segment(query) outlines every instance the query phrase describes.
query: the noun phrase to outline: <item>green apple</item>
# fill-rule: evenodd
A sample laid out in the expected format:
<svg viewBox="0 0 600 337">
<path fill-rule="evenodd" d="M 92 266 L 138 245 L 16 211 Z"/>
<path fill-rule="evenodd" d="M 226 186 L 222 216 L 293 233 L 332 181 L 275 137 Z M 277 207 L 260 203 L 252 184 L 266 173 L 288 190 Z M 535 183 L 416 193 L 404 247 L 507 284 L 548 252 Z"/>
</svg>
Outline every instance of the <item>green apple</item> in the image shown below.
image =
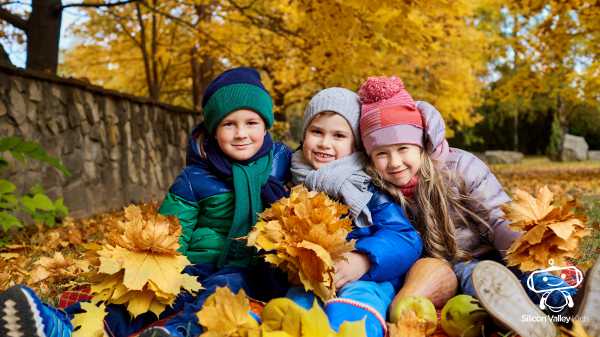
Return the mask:
<svg viewBox="0 0 600 337">
<path fill-rule="evenodd" d="M 407 311 L 413 311 L 417 317 L 427 323 L 427 329 L 426 331 L 427 335 L 433 334 L 437 327 L 437 315 L 436 310 L 432 302 L 427 297 L 419 296 L 407 296 L 394 301 L 390 310 L 390 319 L 392 323 L 396 323 Z"/>
<path fill-rule="evenodd" d="M 489 317 L 488 313 L 481 307 L 478 300 L 468 295 L 457 295 L 449 300 L 443 308 L 441 314 L 441 324 L 444 331 L 451 337 L 478 337 L 482 335 L 483 326 Z"/>
</svg>

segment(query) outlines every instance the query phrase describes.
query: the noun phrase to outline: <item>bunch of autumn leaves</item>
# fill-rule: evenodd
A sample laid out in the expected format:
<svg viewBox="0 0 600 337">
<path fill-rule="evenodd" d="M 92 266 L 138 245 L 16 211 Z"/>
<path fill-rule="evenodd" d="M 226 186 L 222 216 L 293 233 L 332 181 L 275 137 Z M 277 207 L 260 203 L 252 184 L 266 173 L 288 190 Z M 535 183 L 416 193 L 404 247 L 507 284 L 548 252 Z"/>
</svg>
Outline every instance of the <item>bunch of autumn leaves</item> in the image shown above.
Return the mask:
<svg viewBox="0 0 600 337">
<path fill-rule="evenodd" d="M 105 315 L 105 304 L 124 304 L 131 315 L 135 317 L 146 312 L 153 312 L 158 316 L 165 308 L 173 303 L 182 290 L 193 292 L 200 290 L 201 286 L 193 276 L 182 273 L 183 269 L 190 264 L 189 260 L 178 252 L 180 227 L 176 218 L 162 216 L 154 209 L 143 211 L 135 206 L 130 206 L 124 209 L 126 221 L 118 223 L 122 232 L 109 238 L 110 244 L 105 245 L 98 252 L 100 264 L 98 271 L 91 276 L 91 291 L 93 296 L 91 303 L 81 303 L 85 313 L 76 315 L 72 321 L 73 325 L 80 328 L 74 331 L 73 337 L 82 336 L 90 337 L 103 336 L 103 319 Z"/>
<path fill-rule="evenodd" d="M 513 193 L 513 202 L 504 206 L 505 217 L 511 222 L 510 228 L 524 234 L 513 243 L 507 253 L 507 261 L 509 266 L 517 266 L 522 271 L 532 271 L 546 268 L 553 264 L 557 266 L 568 266 L 573 259 L 579 258 L 579 248 L 582 238 L 590 234 L 590 229 L 586 227 L 587 216 L 575 213 L 576 201 L 569 201 L 559 206 L 555 205 L 554 194 L 545 186 L 539 189 L 535 197 L 525 191 L 517 190 Z"/>
</svg>

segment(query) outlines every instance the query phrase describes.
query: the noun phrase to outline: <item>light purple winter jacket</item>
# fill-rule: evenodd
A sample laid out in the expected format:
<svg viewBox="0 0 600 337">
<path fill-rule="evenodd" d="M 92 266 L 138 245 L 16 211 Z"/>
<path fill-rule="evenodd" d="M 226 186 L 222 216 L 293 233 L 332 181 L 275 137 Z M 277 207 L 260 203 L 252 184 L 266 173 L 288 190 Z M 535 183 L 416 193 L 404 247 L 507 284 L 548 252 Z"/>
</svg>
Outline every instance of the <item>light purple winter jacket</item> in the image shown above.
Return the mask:
<svg viewBox="0 0 600 337">
<path fill-rule="evenodd" d="M 417 107 L 422 113 L 428 138 L 427 149 L 435 154 L 439 160 L 443 161 L 456 182 L 454 188 L 460 189 L 460 192 L 479 202 L 489 214 L 489 224 L 491 231 L 483 225 L 478 226 L 479 231 L 463 226 L 457 228 L 457 240 L 460 248 L 469 252 L 476 258 L 495 248 L 504 256 L 513 241 L 522 234 L 511 230 L 508 226 L 509 222 L 502 218 L 504 214 L 500 205 L 511 201 L 510 197 L 505 193 L 500 183 L 484 162 L 469 152 L 460 149 L 448 147 L 445 137 L 445 122 L 437 109 L 427 102 L 417 101 Z M 460 180 L 456 181 L 456 177 L 463 180 L 464 186 L 460 185 Z"/>
</svg>

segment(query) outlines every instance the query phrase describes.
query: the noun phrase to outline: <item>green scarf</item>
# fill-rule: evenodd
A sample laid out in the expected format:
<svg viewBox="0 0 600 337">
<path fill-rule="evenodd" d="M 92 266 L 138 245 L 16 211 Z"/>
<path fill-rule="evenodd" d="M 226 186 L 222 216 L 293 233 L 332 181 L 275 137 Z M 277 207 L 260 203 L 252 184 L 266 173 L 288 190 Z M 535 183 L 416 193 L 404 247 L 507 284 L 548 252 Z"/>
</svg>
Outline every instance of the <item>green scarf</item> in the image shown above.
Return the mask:
<svg viewBox="0 0 600 337">
<path fill-rule="evenodd" d="M 219 267 L 224 265 L 230 252 L 236 257 L 242 254 L 246 255 L 249 249 L 245 243 L 235 239 L 245 236 L 249 233 L 250 229 L 257 221 L 257 214 L 263 211 L 263 206 L 261 196 L 261 188 L 267 181 L 271 172 L 273 157 L 273 151 L 271 150 L 268 155 L 262 157 L 251 163 L 244 165 L 237 163 L 232 163 L 233 186 L 235 205 L 234 213 L 231 227 L 229 233 L 218 262 Z"/>
</svg>

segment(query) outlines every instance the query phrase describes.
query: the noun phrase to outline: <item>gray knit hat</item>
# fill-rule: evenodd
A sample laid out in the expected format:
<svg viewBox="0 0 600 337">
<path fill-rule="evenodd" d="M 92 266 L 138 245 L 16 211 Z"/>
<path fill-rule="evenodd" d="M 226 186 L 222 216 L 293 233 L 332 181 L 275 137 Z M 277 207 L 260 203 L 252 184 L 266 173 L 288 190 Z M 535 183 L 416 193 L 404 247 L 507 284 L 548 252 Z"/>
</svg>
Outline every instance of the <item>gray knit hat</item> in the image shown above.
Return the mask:
<svg viewBox="0 0 600 337">
<path fill-rule="evenodd" d="M 329 111 L 335 112 L 345 118 L 351 127 L 354 137 L 356 146 L 360 147 L 360 134 L 359 130 L 360 106 L 359 96 L 351 90 L 339 87 L 333 87 L 322 90 L 312 97 L 304 112 L 303 123 L 303 135 L 313 118 L 322 112 Z"/>
</svg>

